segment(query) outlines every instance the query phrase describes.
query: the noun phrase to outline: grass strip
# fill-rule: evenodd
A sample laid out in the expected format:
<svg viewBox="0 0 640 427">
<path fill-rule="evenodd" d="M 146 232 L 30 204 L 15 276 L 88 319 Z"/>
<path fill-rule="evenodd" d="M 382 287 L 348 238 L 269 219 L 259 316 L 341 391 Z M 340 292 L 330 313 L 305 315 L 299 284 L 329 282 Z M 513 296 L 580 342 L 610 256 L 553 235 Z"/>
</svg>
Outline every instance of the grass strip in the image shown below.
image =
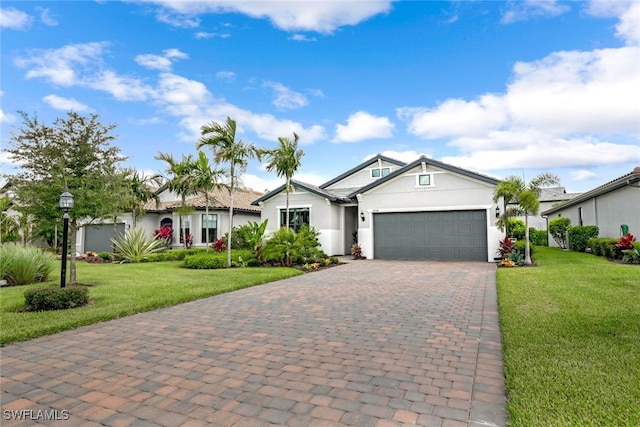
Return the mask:
<svg viewBox="0 0 640 427">
<path fill-rule="evenodd" d="M 640 426 L 640 266 L 615 263 L 589 254 L 562 251 L 558 249 L 537 247 L 536 252 L 538 267 L 505 269 L 497 269 L 498 293 L 510 426 Z"/>
</svg>

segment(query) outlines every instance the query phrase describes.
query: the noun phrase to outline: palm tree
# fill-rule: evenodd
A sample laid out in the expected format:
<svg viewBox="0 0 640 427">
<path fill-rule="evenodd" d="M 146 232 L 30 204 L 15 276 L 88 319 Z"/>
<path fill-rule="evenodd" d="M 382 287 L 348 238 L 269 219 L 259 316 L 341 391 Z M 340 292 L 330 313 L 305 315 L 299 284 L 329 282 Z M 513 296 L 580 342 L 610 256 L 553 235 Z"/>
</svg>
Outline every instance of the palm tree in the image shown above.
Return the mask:
<svg viewBox="0 0 640 427">
<path fill-rule="evenodd" d="M 227 116 L 226 122 L 222 124 L 215 122 L 201 126 L 201 137 L 198 142 L 196 148 L 200 149 L 206 145 L 213 152 L 214 160 L 217 164 L 225 163 L 229 163 L 229 192 L 230 196 L 229 217 L 229 224 L 227 248 L 228 252 L 228 266 L 231 267 L 231 255 L 233 219 L 233 212 L 234 192 L 237 184 L 239 174 L 245 170 L 248 163 L 248 159 L 257 157 L 257 150 L 252 143 L 246 143 L 241 140 L 236 141 L 236 122 Z"/>
<path fill-rule="evenodd" d="M 298 148 L 299 136 L 294 132 L 294 137 L 293 141 L 286 137 L 278 137 L 279 144 L 276 148 L 269 150 L 260 150 L 260 157 L 266 156 L 268 161 L 265 169 L 270 172 L 275 170 L 278 177 L 285 177 L 286 207 L 286 228 L 289 229 L 289 195 L 292 188 L 291 183 L 291 179 L 301 165 L 301 159 L 304 155 L 304 151 Z"/>
<path fill-rule="evenodd" d="M 152 200 L 159 204 L 160 200 L 154 189 L 160 186 L 160 175 L 147 176 L 133 168 L 125 171 L 124 179 L 131 199 L 128 207 L 131 211 L 132 217 L 133 229 L 137 224 L 137 218 L 145 214 L 144 204 Z"/>
<path fill-rule="evenodd" d="M 203 193 L 205 200 L 205 216 L 206 220 L 205 231 L 205 237 L 204 242 L 206 246 L 207 253 L 209 249 L 209 204 L 210 196 L 209 192 L 213 190 L 224 186 L 220 181 L 225 172 L 223 169 L 212 169 L 210 165 L 209 160 L 203 151 L 198 151 L 198 157 L 191 165 L 192 185 L 195 190 Z"/>
<path fill-rule="evenodd" d="M 182 160 L 177 162 L 171 154 L 161 152 L 154 158 L 167 162 L 167 167 L 166 172 L 168 175 L 166 185 L 169 190 L 174 192 L 181 197 L 181 206 L 176 211 L 180 217 L 183 245 L 186 250 L 188 237 L 185 231 L 185 227 L 184 216 L 188 215 L 192 212 L 192 208 L 186 205 L 186 197 L 196 193 L 193 186 L 193 182 L 191 174 L 191 164 L 193 163 L 191 155 L 186 156 L 182 155 Z"/>
<path fill-rule="evenodd" d="M 494 203 L 503 198 L 505 205 L 504 215 L 498 220 L 498 224 L 502 230 L 506 226 L 507 220 L 510 216 L 525 215 L 525 265 L 531 265 L 528 219 L 528 215 L 537 215 L 540 203 L 539 199 L 542 187 L 555 185 L 559 185 L 560 181 L 558 175 L 547 173 L 541 173 L 533 179 L 527 184 L 522 178 L 512 175 L 507 177 L 496 186 L 493 197 Z M 517 207 L 506 208 L 510 204 L 517 204 Z"/>
</svg>

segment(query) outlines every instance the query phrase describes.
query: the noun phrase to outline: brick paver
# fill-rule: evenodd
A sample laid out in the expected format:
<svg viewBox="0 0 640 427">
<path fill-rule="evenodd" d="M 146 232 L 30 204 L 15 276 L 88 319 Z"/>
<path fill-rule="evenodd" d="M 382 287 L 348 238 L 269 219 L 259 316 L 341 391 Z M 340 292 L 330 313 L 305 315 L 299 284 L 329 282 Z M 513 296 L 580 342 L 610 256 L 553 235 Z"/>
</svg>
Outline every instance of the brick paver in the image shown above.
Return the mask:
<svg viewBox="0 0 640 427">
<path fill-rule="evenodd" d="M 36 422 L 54 425 L 146 425 L 153 426 L 202 425 L 237 426 L 247 425 L 328 426 L 344 425 L 503 426 L 506 420 L 501 344 L 497 310 L 494 265 L 488 263 L 387 261 L 363 260 L 277 282 L 7 346 L 1 349 L 1 393 L 2 425 L 31 425 Z"/>
</svg>

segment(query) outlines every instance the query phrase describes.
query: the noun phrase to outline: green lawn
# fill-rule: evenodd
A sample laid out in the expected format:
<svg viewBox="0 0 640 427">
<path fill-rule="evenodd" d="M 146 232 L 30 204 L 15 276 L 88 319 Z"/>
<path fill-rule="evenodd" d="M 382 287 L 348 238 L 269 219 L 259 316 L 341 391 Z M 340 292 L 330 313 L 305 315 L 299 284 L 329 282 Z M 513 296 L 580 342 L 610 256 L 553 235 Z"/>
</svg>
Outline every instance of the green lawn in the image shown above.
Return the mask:
<svg viewBox="0 0 640 427">
<path fill-rule="evenodd" d="M 526 268 L 498 269 L 497 277 L 500 318 L 503 336 L 508 409 L 511 426 L 640 426 L 640 266 L 617 264 L 592 255 L 538 247 L 534 255 L 539 267 Z"/>
<path fill-rule="evenodd" d="M 210 270 L 194 270 L 181 268 L 182 261 L 133 264 L 90 264 L 78 261 L 78 282 L 91 285 L 89 292 L 91 304 L 83 308 L 45 312 L 20 312 L 24 307 L 24 293 L 26 289 L 44 285 L 40 284 L 0 289 L 0 344 L 4 345 L 99 322 L 189 301 L 302 274 L 299 270 L 287 268 L 241 268 Z M 59 287 L 59 274 L 44 286 Z"/>
</svg>

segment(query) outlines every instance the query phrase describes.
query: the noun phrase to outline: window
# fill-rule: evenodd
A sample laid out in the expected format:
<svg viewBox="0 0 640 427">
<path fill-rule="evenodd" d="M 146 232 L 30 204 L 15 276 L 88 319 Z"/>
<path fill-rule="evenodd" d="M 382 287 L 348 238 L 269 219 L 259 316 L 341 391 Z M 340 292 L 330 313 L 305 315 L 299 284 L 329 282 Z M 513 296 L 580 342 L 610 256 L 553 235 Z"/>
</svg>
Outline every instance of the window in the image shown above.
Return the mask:
<svg viewBox="0 0 640 427">
<path fill-rule="evenodd" d="M 183 231 L 186 235 L 190 235 L 190 218 L 188 217 L 181 217 L 180 220 L 180 243 L 184 243 L 183 235 Z"/>
<path fill-rule="evenodd" d="M 304 225 L 309 225 L 309 208 L 289 208 L 289 224 L 290 228 L 297 232 Z M 282 227 L 286 226 L 286 209 L 280 209 L 280 226 Z"/>
<path fill-rule="evenodd" d="M 217 237 L 217 214 L 210 214 L 207 216 L 206 214 L 202 214 L 202 219 L 201 240 L 203 243 L 206 242 L 210 243 L 214 241 Z M 207 234 L 207 228 L 208 230 L 208 237 Z"/>
<path fill-rule="evenodd" d="M 422 174 L 418 175 L 418 185 L 421 186 L 430 186 L 431 184 L 431 175 L 427 174 Z"/>
<path fill-rule="evenodd" d="M 579 226 L 583 226 L 583 211 L 582 207 L 579 207 L 578 210 L 579 222 Z"/>
<path fill-rule="evenodd" d="M 390 168 L 377 168 L 371 170 L 371 177 L 374 178 L 384 177 L 390 174 Z"/>
</svg>

